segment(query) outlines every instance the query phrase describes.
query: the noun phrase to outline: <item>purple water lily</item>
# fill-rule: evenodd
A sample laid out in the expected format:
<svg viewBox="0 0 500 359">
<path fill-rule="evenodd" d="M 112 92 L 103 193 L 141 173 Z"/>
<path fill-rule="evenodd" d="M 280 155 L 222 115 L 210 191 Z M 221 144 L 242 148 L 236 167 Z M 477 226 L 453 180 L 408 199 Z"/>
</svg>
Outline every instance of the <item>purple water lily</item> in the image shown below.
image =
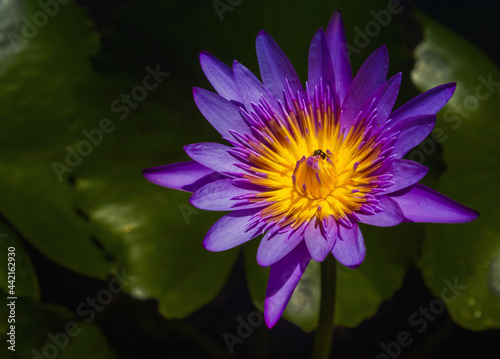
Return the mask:
<svg viewBox="0 0 500 359">
<path fill-rule="evenodd" d="M 235 61 L 232 69 L 205 51 L 199 57 L 205 74 L 217 93 L 198 88 L 193 89 L 194 99 L 200 111 L 228 144 L 200 143 L 189 145 L 184 148 L 193 161 L 145 169 L 144 176 L 152 183 L 193 193 L 190 201 L 195 207 L 206 210 L 231 211 L 210 228 L 202 244 L 210 251 L 222 251 L 238 246 L 264 233 L 257 252 L 257 262 L 262 266 L 271 266 L 265 305 L 266 324 L 271 327 L 278 321 L 311 258 L 321 263 L 330 252 L 344 266 L 356 268 L 364 261 L 365 246 L 358 222 L 376 226 L 393 226 L 406 222 L 458 223 L 475 220 L 478 213 L 418 183 L 429 170 L 421 164 L 402 158 L 406 153 L 429 135 L 436 121 L 436 114 L 450 99 L 455 89 L 454 83 L 438 86 L 416 97 L 396 110 L 392 111 L 400 87 L 401 73 L 386 81 L 388 70 L 388 54 L 385 45 L 372 53 L 353 78 L 341 13 L 335 12 L 326 30 L 319 29 L 313 37 L 309 50 L 308 81 L 304 89 L 292 65 L 280 48 L 266 32 L 262 31 L 257 35 L 256 46 L 262 82 L 243 65 Z"/>
</svg>

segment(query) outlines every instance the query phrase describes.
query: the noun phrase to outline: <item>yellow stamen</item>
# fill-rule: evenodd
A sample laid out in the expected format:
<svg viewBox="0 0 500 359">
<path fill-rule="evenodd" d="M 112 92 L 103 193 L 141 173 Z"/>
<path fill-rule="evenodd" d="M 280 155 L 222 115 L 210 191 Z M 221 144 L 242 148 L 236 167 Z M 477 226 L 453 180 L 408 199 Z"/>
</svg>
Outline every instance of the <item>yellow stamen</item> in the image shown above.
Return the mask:
<svg viewBox="0 0 500 359">
<path fill-rule="evenodd" d="M 381 166 L 372 164 L 379 156 L 381 149 L 374 138 L 364 138 L 365 127 L 361 125 L 352 127 L 347 131 L 342 129 L 329 105 L 313 109 L 309 103 L 302 111 L 296 101 L 293 110 L 286 114 L 287 127 L 275 119 L 268 120 L 267 126 L 259 129 L 264 135 L 258 142 L 249 141 L 247 145 L 260 155 L 249 154 L 250 170 L 262 176 L 250 174 L 244 176 L 253 184 L 266 187 L 268 191 L 262 192 L 252 199 L 253 202 L 266 202 L 270 204 L 262 210 L 262 216 L 267 217 L 283 226 L 289 225 L 295 228 L 316 217 L 320 220 L 333 216 L 337 220 L 359 210 L 367 200 L 366 196 L 376 185 L 370 182 L 377 180 L 373 173 Z"/>
</svg>

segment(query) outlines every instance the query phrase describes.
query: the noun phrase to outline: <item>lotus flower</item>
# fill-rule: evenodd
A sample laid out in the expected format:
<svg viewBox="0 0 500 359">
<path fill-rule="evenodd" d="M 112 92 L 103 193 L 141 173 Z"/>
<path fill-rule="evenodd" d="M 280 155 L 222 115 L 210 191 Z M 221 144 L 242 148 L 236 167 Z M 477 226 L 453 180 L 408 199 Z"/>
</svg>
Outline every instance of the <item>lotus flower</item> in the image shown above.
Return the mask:
<svg viewBox="0 0 500 359">
<path fill-rule="evenodd" d="M 256 48 L 262 81 L 243 65 L 235 61 L 232 69 L 207 52 L 201 53 L 200 60 L 203 71 L 217 93 L 200 88 L 193 88 L 194 99 L 201 113 L 220 134 L 225 143 L 197 143 L 183 147 L 192 161 L 145 169 L 143 175 L 151 182 L 165 187 L 192 192 L 190 203 L 199 209 L 217 211 L 230 211 L 209 229 L 202 244 L 210 251 L 222 251 L 235 247 L 263 234 L 257 253 L 257 262 L 262 266 L 271 266 L 264 309 L 266 323 L 270 328 L 278 321 L 311 258 L 321 263 L 330 252 L 343 266 L 357 268 L 365 258 L 364 240 L 358 223 L 386 227 L 408 222 L 458 223 L 472 221 L 478 216 L 476 212 L 418 183 L 429 170 L 422 165 L 402 157 L 430 134 L 436 121 L 436 114 L 450 99 L 455 89 L 454 82 L 438 86 L 418 96 L 394 111 L 393 107 L 400 88 L 401 72 L 386 80 L 388 72 L 388 52 L 384 45 L 370 55 L 353 78 L 341 13 L 336 11 L 326 30 L 319 29 L 313 37 L 309 50 L 308 80 L 304 88 L 290 62 L 274 40 L 264 30 L 257 35 Z"/>
</svg>

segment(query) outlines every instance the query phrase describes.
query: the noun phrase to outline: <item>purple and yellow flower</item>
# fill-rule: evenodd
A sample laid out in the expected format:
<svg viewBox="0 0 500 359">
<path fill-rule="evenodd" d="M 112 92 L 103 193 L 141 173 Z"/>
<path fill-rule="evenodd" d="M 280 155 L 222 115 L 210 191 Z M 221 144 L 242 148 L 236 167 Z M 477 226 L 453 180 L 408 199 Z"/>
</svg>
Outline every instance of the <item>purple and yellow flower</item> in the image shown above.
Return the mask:
<svg viewBox="0 0 500 359">
<path fill-rule="evenodd" d="M 218 93 L 194 87 L 194 99 L 200 111 L 227 143 L 198 143 L 183 147 L 192 161 L 145 169 L 144 175 L 149 181 L 162 186 L 192 192 L 190 203 L 203 210 L 230 211 L 210 228 L 203 242 L 205 248 L 211 251 L 222 251 L 235 247 L 263 234 L 257 253 L 257 262 L 262 266 L 271 266 L 264 312 L 267 326 L 271 327 L 278 321 L 311 258 L 321 263 L 330 252 L 344 266 L 356 268 L 364 261 L 365 245 L 358 223 L 385 227 L 407 222 L 459 223 L 475 220 L 478 213 L 418 183 L 428 171 L 425 166 L 402 157 L 429 135 L 436 121 L 436 114 L 450 99 L 455 89 L 454 83 L 438 86 L 420 95 L 393 111 L 401 80 L 401 72 L 388 79 L 388 54 L 385 45 L 372 53 L 353 78 L 341 13 L 335 12 L 326 30 L 319 29 L 313 37 L 309 50 L 308 81 L 304 88 L 290 62 L 274 40 L 263 30 L 257 36 L 256 47 L 262 82 L 244 66 L 235 61 L 232 69 L 207 52 L 200 53 L 200 62 L 206 76 Z"/>
</svg>

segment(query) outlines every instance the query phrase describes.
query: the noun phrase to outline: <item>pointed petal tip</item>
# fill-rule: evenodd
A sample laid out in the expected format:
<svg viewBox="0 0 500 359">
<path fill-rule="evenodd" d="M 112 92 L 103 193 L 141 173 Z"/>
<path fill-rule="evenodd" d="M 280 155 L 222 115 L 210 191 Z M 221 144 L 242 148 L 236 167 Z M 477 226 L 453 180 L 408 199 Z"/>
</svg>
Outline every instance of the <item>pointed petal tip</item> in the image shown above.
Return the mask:
<svg viewBox="0 0 500 359">
<path fill-rule="evenodd" d="M 381 45 L 381 46 L 374 51 L 373 52 L 370 56 L 381 56 L 381 58 L 384 62 L 387 68 L 389 64 L 389 55 L 387 46 L 384 44 Z"/>
<path fill-rule="evenodd" d="M 155 167 L 149 167 L 151 168 L 146 168 L 141 171 L 142 176 L 149 182 L 154 184 L 158 184 L 158 180 L 156 178 L 155 172 Z"/>
<path fill-rule="evenodd" d="M 270 41 L 274 41 L 270 35 L 264 30 L 263 29 L 259 31 L 256 37 L 255 43 L 258 50 L 260 46 L 265 46 L 266 43 Z"/>
<path fill-rule="evenodd" d="M 457 85 L 457 83 L 455 82 L 452 82 L 444 84 L 442 86 L 451 88 L 455 89 Z"/>
<path fill-rule="evenodd" d="M 257 255 L 256 260 L 258 265 L 264 268 L 268 267 L 273 264 L 266 260 L 264 260 L 262 256 Z"/>
<path fill-rule="evenodd" d="M 189 155 L 192 150 L 195 150 L 199 148 L 204 144 L 202 143 L 195 143 L 191 144 L 188 144 L 183 146 L 183 150 Z M 194 160 L 197 162 L 199 161 Z"/>
<path fill-rule="evenodd" d="M 436 86 L 433 88 L 432 88 L 428 90 L 439 89 L 444 90 L 448 92 L 449 97 L 447 101 L 452 97 L 456 89 L 457 85 L 457 83 L 455 82 L 450 82 L 440 85 Z"/>
<path fill-rule="evenodd" d="M 341 8 L 339 7 L 334 11 L 330 20 L 329 23 L 328 27 L 332 26 L 334 23 L 338 23 L 342 24 L 342 29 L 343 27 L 343 16 Z"/>
<path fill-rule="evenodd" d="M 269 315 L 264 314 L 265 319 L 265 323 L 266 325 L 269 329 L 273 328 L 279 319 L 279 317 L 271 317 L 270 319 Z"/>
<path fill-rule="evenodd" d="M 458 221 L 453 223 L 468 223 L 473 221 L 477 219 L 480 215 L 481 214 L 477 211 L 468 207 L 464 206 L 464 207 L 462 210 L 462 218 Z"/>
<path fill-rule="evenodd" d="M 200 61 L 205 58 L 212 57 L 214 56 L 207 51 L 203 50 L 199 53 L 199 55 Z"/>
<path fill-rule="evenodd" d="M 204 238 L 202 244 L 205 249 L 212 252 L 218 252 L 212 246 L 211 236 L 210 233 L 207 233 Z"/>
<path fill-rule="evenodd" d="M 209 230 L 206 234 L 203 240 L 202 244 L 205 250 L 212 252 L 220 252 L 231 249 L 232 248 L 221 247 L 221 246 L 216 239 L 217 238 L 213 238 L 212 233 L 213 232 Z"/>
<path fill-rule="evenodd" d="M 141 173 L 145 179 L 152 183 L 157 184 L 155 178 L 157 172 L 159 167 L 150 167 L 142 170 Z"/>
<path fill-rule="evenodd" d="M 197 204 L 198 200 L 198 197 L 194 194 L 197 192 L 193 192 L 195 193 L 189 198 L 189 203 L 194 207 L 199 209 L 203 209 L 201 208 L 199 208 Z"/>
<path fill-rule="evenodd" d="M 388 57 L 389 55 L 387 47 L 384 43 L 383 45 L 379 47 L 380 48 L 375 51 L 381 51 L 384 55 L 384 56 Z"/>
<path fill-rule="evenodd" d="M 316 37 L 316 35 L 320 36 L 321 33 L 324 37 L 325 34 L 325 31 L 324 31 L 323 27 L 319 27 L 315 34 Z M 326 35 L 325 38 L 326 40 Z"/>
<path fill-rule="evenodd" d="M 266 292 L 266 295 L 264 306 L 264 317 L 266 325 L 269 329 L 275 326 L 281 317 L 284 311 L 297 284 L 296 282 L 293 287 L 285 291 L 287 292 L 291 292 L 287 294 L 281 293 L 278 298 L 277 298 L 269 297 Z M 279 298 L 284 295 L 287 297 L 284 301 L 283 298 Z"/>
<path fill-rule="evenodd" d="M 219 60 L 216 57 L 207 51 L 206 50 L 202 50 L 199 54 L 199 61 L 203 69 L 204 65 L 207 63 L 208 61 L 208 63 Z"/>
<path fill-rule="evenodd" d="M 265 30 L 261 29 L 258 33 L 257 35 L 257 39 L 264 37 L 270 38 L 271 37 Z"/>
<path fill-rule="evenodd" d="M 451 97 L 454 93 L 456 89 L 457 85 L 457 83 L 456 82 L 453 82 L 445 84 L 448 85 L 450 90 L 451 90 L 451 94 L 450 99 Z"/>
<path fill-rule="evenodd" d="M 469 222 L 472 221 L 476 220 L 480 215 L 479 211 L 472 209 L 470 209 L 472 213 L 471 214 L 471 218 Z"/>
</svg>

